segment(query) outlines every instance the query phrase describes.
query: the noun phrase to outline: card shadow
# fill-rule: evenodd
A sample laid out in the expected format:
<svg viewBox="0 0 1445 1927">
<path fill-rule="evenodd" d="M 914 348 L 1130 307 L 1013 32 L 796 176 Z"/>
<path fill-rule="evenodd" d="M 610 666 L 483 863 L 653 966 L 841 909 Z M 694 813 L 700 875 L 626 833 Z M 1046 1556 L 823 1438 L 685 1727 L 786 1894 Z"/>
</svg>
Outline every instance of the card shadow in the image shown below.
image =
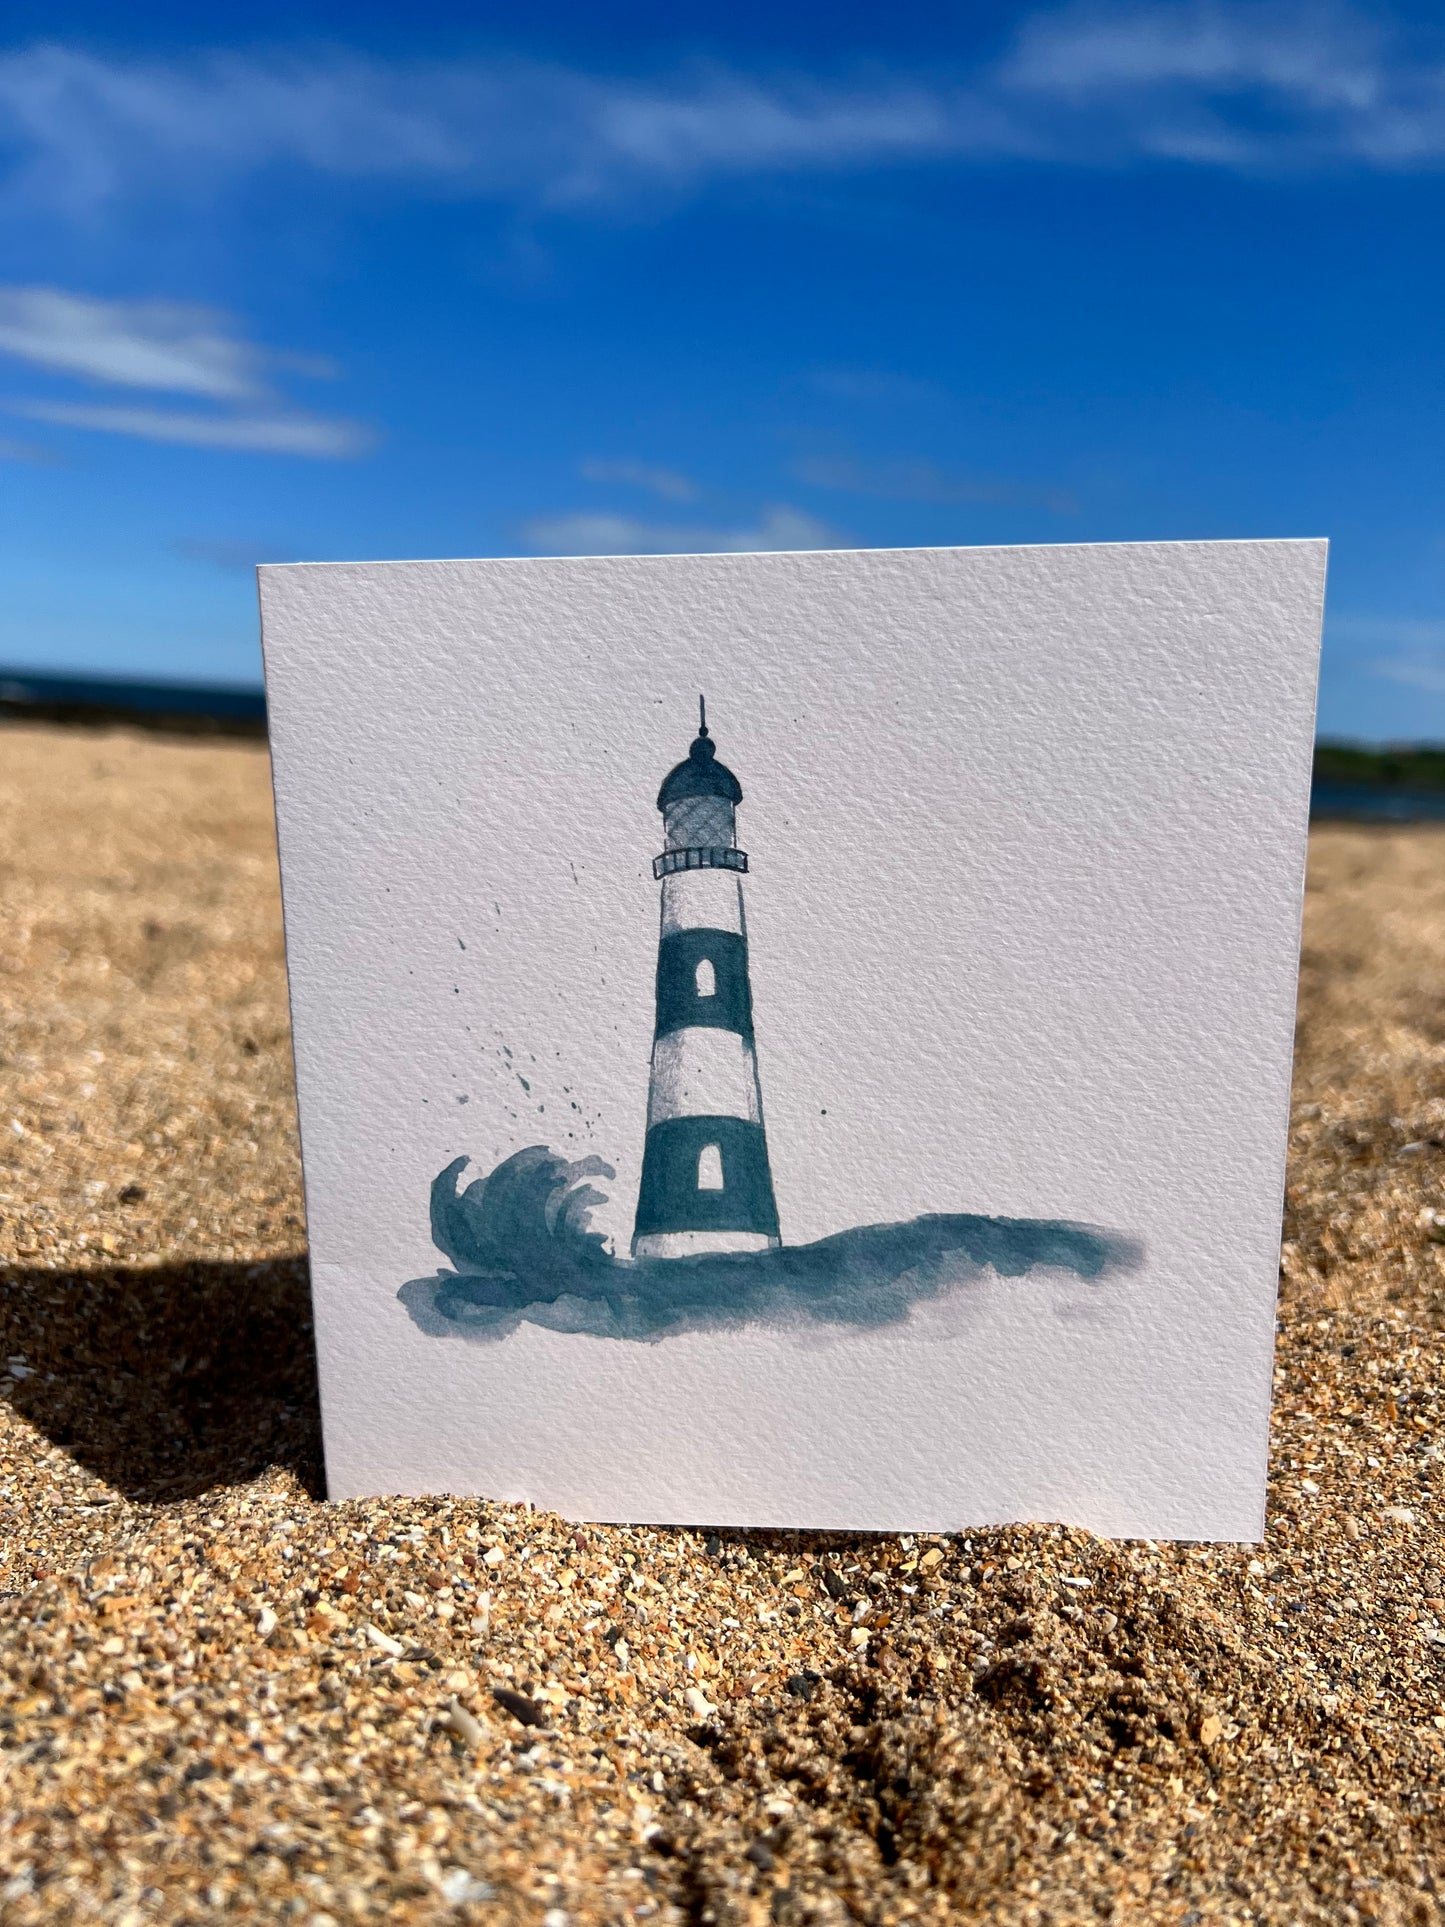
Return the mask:
<svg viewBox="0 0 1445 1927">
<path fill-rule="evenodd" d="M 180 1501 L 249 1481 L 271 1467 L 292 1473 L 313 1498 L 324 1497 L 320 1421 L 307 1262 L 303 1255 L 250 1263 L 226 1262 L 68 1270 L 0 1267 L 0 1361 L 19 1362 L 24 1375 L 5 1379 L 0 1396 L 48 1439 L 126 1499 L 144 1502 Z"/>
</svg>

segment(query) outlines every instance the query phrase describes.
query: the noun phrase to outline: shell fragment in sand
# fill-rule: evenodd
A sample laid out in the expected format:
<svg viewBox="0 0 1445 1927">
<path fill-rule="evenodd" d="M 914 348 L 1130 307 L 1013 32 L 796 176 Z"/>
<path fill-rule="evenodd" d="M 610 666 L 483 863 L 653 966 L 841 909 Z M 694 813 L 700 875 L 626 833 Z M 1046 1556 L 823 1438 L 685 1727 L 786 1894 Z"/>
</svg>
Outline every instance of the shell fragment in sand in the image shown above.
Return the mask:
<svg viewBox="0 0 1445 1927">
<path fill-rule="evenodd" d="M 485 1737 L 486 1730 L 479 1720 L 453 1696 L 440 1722 L 463 1740 L 465 1744 L 474 1749 L 481 1745 Z"/>
<path fill-rule="evenodd" d="M 381 1631 L 368 1622 L 362 1629 L 364 1636 L 374 1645 L 389 1656 L 398 1659 L 403 1657 L 406 1649 L 402 1643 Z"/>
</svg>

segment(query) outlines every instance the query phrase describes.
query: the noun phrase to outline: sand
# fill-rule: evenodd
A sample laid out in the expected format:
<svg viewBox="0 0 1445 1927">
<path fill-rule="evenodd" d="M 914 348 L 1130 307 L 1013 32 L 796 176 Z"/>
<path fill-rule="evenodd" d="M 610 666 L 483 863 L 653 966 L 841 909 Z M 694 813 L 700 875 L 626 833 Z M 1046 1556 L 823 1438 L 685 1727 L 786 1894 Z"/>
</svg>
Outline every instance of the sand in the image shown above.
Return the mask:
<svg viewBox="0 0 1445 1927">
<path fill-rule="evenodd" d="M 1445 1552 L 1438 1431 L 1445 1292 L 1445 829 L 1320 828 L 1313 844 L 1281 1306 L 1268 1541 L 1262 1548 L 1107 1543 L 1048 1523 L 945 1539 L 598 1528 L 477 1501 L 324 1502 L 266 755 L 259 746 L 9 724 L 0 729 L 0 1052 L 0 1362 L 0 1922 L 398 1921 L 739 1923 L 1440 1920 L 1445 1862 Z"/>
</svg>

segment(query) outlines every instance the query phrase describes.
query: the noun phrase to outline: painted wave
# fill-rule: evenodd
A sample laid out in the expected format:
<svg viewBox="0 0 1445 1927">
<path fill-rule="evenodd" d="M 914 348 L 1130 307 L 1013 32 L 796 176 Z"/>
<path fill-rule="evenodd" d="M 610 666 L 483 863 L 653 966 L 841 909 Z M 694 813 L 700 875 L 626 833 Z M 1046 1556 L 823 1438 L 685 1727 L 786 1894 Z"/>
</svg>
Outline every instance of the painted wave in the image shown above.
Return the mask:
<svg viewBox="0 0 1445 1927">
<path fill-rule="evenodd" d="M 817 1241 L 759 1252 L 661 1260 L 617 1258 L 590 1219 L 606 1197 L 593 1180 L 611 1180 L 616 1172 L 597 1156 L 571 1162 L 541 1144 L 514 1153 L 485 1176 L 457 1189 L 468 1158 L 457 1158 L 436 1177 L 430 1193 L 433 1242 L 454 1267 L 404 1285 L 398 1295 L 416 1324 L 432 1334 L 499 1339 L 524 1322 L 562 1332 L 651 1342 L 686 1331 L 735 1328 L 754 1322 L 874 1328 L 902 1323 L 916 1305 L 991 1273 L 1011 1280 L 1046 1268 L 1092 1282 L 1139 1262 L 1138 1244 L 1115 1233 L 1068 1221 L 930 1213 L 905 1222 L 860 1226 Z"/>
</svg>

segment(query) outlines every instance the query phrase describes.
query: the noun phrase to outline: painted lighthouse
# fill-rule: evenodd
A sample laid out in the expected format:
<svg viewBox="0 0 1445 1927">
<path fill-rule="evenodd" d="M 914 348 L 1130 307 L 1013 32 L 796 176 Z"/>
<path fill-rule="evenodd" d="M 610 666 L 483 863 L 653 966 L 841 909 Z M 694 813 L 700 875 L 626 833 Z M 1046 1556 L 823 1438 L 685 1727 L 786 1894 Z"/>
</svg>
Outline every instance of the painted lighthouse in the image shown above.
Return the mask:
<svg viewBox="0 0 1445 1927">
<path fill-rule="evenodd" d="M 743 794 L 736 776 L 718 760 L 701 698 L 699 729 L 686 758 L 668 773 L 658 795 L 666 845 L 652 866 L 661 886 L 661 919 L 646 1140 L 632 1251 L 637 1258 L 679 1258 L 707 1254 L 752 1252 L 781 1243 L 764 1127 L 754 1038 L 742 880 L 748 869 L 747 854 L 737 847 L 735 812 Z"/>
</svg>

